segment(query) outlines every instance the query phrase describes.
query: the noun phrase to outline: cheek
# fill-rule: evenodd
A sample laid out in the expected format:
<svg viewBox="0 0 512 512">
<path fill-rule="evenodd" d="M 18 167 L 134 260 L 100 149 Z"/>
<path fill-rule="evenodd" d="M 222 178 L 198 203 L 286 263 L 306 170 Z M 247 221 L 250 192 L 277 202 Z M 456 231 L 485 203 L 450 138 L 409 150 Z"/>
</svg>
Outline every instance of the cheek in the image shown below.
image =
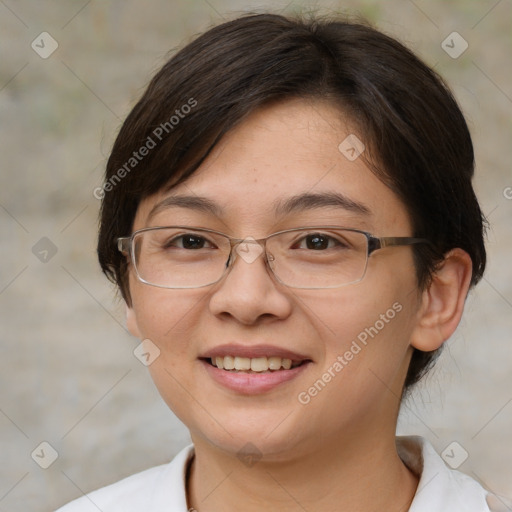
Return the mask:
<svg viewBox="0 0 512 512">
<path fill-rule="evenodd" d="M 400 273 L 392 268 L 383 268 L 369 276 L 359 283 L 335 290 L 326 290 L 314 297 L 310 296 L 308 300 L 308 306 L 323 326 L 323 330 L 334 343 L 328 345 L 333 349 L 342 349 L 347 341 L 358 339 L 364 343 L 365 339 L 388 333 L 394 338 L 399 338 L 398 334 L 409 330 L 411 318 L 417 306 L 418 294 L 412 266 L 405 258 Z"/>
<path fill-rule="evenodd" d="M 298 399 L 313 420 L 313 429 L 327 436 L 345 426 L 358 424 L 361 418 L 377 415 L 378 411 L 386 415 L 392 415 L 398 400 L 409 361 L 409 341 L 411 310 L 401 299 L 399 291 L 387 289 L 376 293 L 357 294 L 355 291 L 327 299 L 311 301 L 313 312 L 318 318 L 316 322 L 324 345 L 323 357 L 303 388 L 299 390 Z"/>
<path fill-rule="evenodd" d="M 381 265 L 378 272 L 371 272 L 359 283 L 336 290 L 325 291 L 314 296 L 310 294 L 305 300 L 311 321 L 315 323 L 323 341 L 324 353 L 318 369 L 319 376 L 328 372 L 336 374 L 339 385 L 332 387 L 345 394 L 348 389 L 366 390 L 371 394 L 373 387 L 382 385 L 376 376 L 389 383 L 406 370 L 410 353 L 409 344 L 410 336 L 415 324 L 416 312 L 419 306 L 419 298 L 412 261 L 407 254 L 399 256 L 394 260 L 388 259 L 389 265 Z"/>
<path fill-rule="evenodd" d="M 365 360 L 372 352 L 377 352 L 381 355 L 388 350 L 392 349 L 392 345 L 400 344 L 400 339 L 405 338 L 410 314 L 404 306 L 399 293 L 391 289 L 370 292 L 346 289 L 343 294 L 339 293 L 335 296 L 318 298 L 307 303 L 312 314 L 310 319 L 317 324 L 317 330 L 321 332 L 326 355 L 332 359 L 338 355 L 342 355 L 353 347 L 353 352 L 359 353 L 357 345 L 361 347 L 361 353 L 367 353 Z"/>
<path fill-rule="evenodd" d="M 204 306 L 206 299 L 206 294 L 204 290 L 171 290 L 135 284 L 132 290 L 133 314 L 141 338 L 148 339 L 157 346 L 160 352 L 158 358 L 148 367 L 158 387 L 162 379 L 170 380 L 168 373 L 175 375 L 180 382 L 187 378 L 187 367 L 194 363 L 197 355 L 197 349 L 191 340 L 197 338 L 193 334 L 199 322 L 200 313 Z M 165 385 L 175 388 L 171 380 Z"/>
<path fill-rule="evenodd" d="M 151 340 L 159 349 L 159 356 L 147 367 L 160 394 L 171 410 L 186 424 L 190 424 L 190 396 L 201 396 L 195 386 L 195 379 L 197 349 L 193 344 L 193 340 L 197 338 L 194 333 L 199 321 L 200 312 L 206 302 L 206 294 L 204 290 L 170 290 L 135 284 L 132 289 L 133 311 L 142 338 Z"/>
<path fill-rule="evenodd" d="M 135 320 L 141 335 L 156 342 L 174 338 L 178 340 L 180 336 L 185 336 L 195 321 L 195 316 L 205 300 L 205 290 L 179 290 L 165 289 L 149 286 L 134 280 L 131 284 L 132 306 Z"/>
</svg>

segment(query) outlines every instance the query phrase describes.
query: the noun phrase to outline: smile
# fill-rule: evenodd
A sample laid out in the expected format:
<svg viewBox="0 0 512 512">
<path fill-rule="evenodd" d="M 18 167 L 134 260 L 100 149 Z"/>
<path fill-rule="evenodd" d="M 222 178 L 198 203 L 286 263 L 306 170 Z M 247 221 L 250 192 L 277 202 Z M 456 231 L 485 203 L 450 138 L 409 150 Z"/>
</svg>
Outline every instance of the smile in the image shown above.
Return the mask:
<svg viewBox="0 0 512 512">
<path fill-rule="evenodd" d="M 292 361 L 292 359 L 277 356 L 248 358 L 250 357 L 234 356 L 229 355 L 224 357 L 220 356 L 210 358 L 210 364 L 220 369 L 233 372 L 258 373 L 269 373 L 277 371 L 288 370 L 301 365 L 303 361 Z"/>
<path fill-rule="evenodd" d="M 306 371 L 313 363 L 312 358 L 305 354 L 301 354 L 281 347 L 270 345 L 245 345 L 237 343 L 218 346 L 205 352 L 198 357 L 204 369 L 211 380 L 222 387 L 243 395 L 256 395 L 269 392 L 293 380 Z"/>
</svg>

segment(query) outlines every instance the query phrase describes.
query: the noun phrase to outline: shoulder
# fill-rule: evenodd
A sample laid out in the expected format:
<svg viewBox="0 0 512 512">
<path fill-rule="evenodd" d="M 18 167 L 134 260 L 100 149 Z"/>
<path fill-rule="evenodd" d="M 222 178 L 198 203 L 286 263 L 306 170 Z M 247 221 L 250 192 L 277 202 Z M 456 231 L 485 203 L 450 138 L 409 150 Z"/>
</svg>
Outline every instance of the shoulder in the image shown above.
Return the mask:
<svg viewBox="0 0 512 512">
<path fill-rule="evenodd" d="M 133 510 L 144 510 L 143 504 L 150 498 L 151 491 L 162 472 L 166 470 L 166 465 L 154 467 L 128 477 L 108 486 L 84 495 L 61 508 L 56 512 L 89 512 L 101 510 L 107 512 L 117 512 Z"/>
<path fill-rule="evenodd" d="M 406 466 L 419 477 L 419 484 L 409 512 L 451 512 L 455 510 L 467 512 L 496 512 L 500 509 L 495 507 L 495 498 L 474 479 L 463 473 L 449 467 L 448 462 L 458 456 L 455 452 L 458 447 L 454 445 L 453 449 L 444 452 L 446 463 L 427 440 L 420 437 L 397 437 L 397 449 L 400 456 Z"/>
<path fill-rule="evenodd" d="M 75 500 L 60 508 L 57 512 L 103 512 L 132 512 L 144 510 L 145 512 L 161 510 L 159 503 L 166 502 L 167 506 L 174 504 L 170 509 L 178 512 L 182 509 L 186 512 L 186 504 L 184 478 L 187 465 L 193 454 L 193 446 L 188 446 L 178 453 L 174 459 L 168 464 L 154 467 L 128 477 L 108 486 L 87 494 Z"/>
</svg>

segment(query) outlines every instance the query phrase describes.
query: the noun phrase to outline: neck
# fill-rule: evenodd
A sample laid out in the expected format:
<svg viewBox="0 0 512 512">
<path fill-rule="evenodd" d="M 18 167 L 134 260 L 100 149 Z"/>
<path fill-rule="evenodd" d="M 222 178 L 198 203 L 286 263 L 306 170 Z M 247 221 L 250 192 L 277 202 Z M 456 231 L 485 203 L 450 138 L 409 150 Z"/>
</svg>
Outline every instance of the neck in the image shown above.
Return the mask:
<svg viewBox="0 0 512 512">
<path fill-rule="evenodd" d="M 358 434 L 330 439 L 323 438 L 311 444 L 311 448 L 286 458 L 270 459 L 265 456 L 257 462 L 246 460 L 242 462 L 237 455 L 219 449 L 201 439 L 195 440 L 196 454 L 189 474 L 188 485 L 189 506 L 200 512 L 229 512 L 243 510 L 248 512 L 272 509 L 286 512 L 304 509 L 310 512 L 330 510 L 368 512 L 386 511 L 395 512 L 408 510 L 418 483 L 417 479 L 400 460 L 396 450 L 394 435 L 384 438 L 375 432 L 357 433 Z"/>
</svg>

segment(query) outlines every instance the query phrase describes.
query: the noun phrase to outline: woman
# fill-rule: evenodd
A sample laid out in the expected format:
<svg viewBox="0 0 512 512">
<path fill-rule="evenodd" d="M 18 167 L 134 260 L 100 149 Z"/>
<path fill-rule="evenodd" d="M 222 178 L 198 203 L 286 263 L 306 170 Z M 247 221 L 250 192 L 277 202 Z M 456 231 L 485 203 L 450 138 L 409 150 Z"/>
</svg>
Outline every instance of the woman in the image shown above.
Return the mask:
<svg viewBox="0 0 512 512">
<path fill-rule="evenodd" d="M 268 14 L 244 16 L 211 29 L 181 50 L 157 74 L 121 128 L 107 166 L 105 185 L 95 193 L 103 198 L 98 252 L 103 271 L 118 285 L 127 306 L 127 324 L 133 335 L 143 340 L 139 352 L 164 400 L 189 429 L 194 445 L 183 450 L 169 465 L 153 468 L 73 502 L 61 511 L 209 511 L 254 510 L 468 512 L 491 511 L 488 493 L 474 480 L 447 467 L 426 440 L 416 437 L 394 438 L 401 399 L 432 365 L 443 344 L 458 326 L 469 288 L 479 281 L 485 268 L 482 215 L 471 184 L 474 165 L 472 143 L 463 115 L 443 81 L 400 43 L 367 26 L 336 20 L 303 20 Z"/>
</svg>

